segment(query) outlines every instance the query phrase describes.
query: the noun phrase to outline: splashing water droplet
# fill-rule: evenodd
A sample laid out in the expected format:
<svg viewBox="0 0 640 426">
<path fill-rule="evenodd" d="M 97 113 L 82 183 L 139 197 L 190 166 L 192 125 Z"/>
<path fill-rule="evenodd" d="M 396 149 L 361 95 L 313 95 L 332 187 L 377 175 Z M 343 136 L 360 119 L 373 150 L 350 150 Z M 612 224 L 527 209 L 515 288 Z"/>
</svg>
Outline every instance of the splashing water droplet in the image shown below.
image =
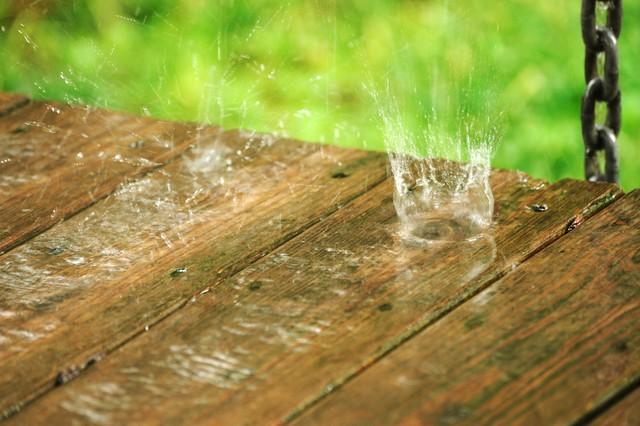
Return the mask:
<svg viewBox="0 0 640 426">
<path fill-rule="evenodd" d="M 452 106 L 448 95 L 441 112 L 435 108 L 423 117 L 426 125 L 421 133 L 412 132 L 397 99 L 387 84 L 386 92 L 371 90 L 382 125 L 385 143 L 394 179 L 394 204 L 401 226 L 400 235 L 409 242 L 454 241 L 470 239 L 485 231 L 491 224 L 493 212 L 493 196 L 489 181 L 493 148 L 498 138 L 498 130 L 491 118 L 478 118 L 468 112 L 463 100 L 460 104 Z"/>
</svg>

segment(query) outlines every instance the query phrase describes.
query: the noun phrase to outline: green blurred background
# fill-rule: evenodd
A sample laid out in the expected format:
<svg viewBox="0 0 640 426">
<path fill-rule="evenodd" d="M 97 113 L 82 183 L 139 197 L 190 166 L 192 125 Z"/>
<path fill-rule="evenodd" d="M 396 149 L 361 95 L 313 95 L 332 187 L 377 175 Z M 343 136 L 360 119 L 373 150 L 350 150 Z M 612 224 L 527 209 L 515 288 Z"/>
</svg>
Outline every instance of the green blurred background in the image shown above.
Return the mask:
<svg viewBox="0 0 640 426">
<path fill-rule="evenodd" d="M 501 117 L 502 137 L 495 151 L 494 166 L 524 171 L 553 181 L 565 177 L 582 178 L 582 146 L 579 121 L 579 102 L 585 86 L 582 75 L 583 48 L 580 33 L 580 0 L 487 2 L 478 0 L 300 0 L 296 1 L 238 0 L 28 0 L 0 2 L 0 90 L 26 93 L 37 98 L 81 103 L 170 119 L 196 121 L 274 132 L 312 141 L 383 151 L 384 141 L 370 88 L 389 87 L 390 98 L 399 104 L 406 128 L 416 133 L 425 128 L 425 114 L 439 106 L 441 99 L 460 104 L 473 114 Z M 640 2 L 625 1 L 624 27 L 620 44 L 623 99 L 623 129 L 620 137 L 621 181 L 625 190 L 640 186 L 640 173 L 636 161 L 640 156 L 640 75 L 635 54 L 640 44 Z"/>
</svg>

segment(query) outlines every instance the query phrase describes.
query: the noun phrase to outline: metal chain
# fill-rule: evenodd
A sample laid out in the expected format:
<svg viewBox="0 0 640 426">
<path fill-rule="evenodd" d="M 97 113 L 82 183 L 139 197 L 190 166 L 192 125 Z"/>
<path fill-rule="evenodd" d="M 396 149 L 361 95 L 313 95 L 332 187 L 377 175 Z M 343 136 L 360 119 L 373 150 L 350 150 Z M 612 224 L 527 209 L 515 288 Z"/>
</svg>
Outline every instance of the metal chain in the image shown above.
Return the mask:
<svg viewBox="0 0 640 426">
<path fill-rule="evenodd" d="M 621 119 L 621 93 L 618 85 L 619 63 L 617 41 L 621 31 L 622 19 L 622 0 L 582 0 L 581 20 L 582 24 L 582 37 L 586 48 L 585 61 L 585 80 L 587 84 L 586 90 L 582 100 L 581 117 L 582 121 L 582 132 L 585 149 L 585 171 L 586 179 L 590 181 L 599 181 L 618 182 L 618 160 L 617 137 L 620 131 Z M 596 124 L 596 102 L 607 102 L 607 115 L 604 125 Z M 607 21 L 605 26 L 597 26 L 596 7 L 599 2 L 607 5 Z M 598 75 L 598 59 L 600 54 L 604 54 L 604 75 Z M 598 160 L 599 151 L 604 151 L 605 157 L 605 173 L 601 171 Z"/>
</svg>

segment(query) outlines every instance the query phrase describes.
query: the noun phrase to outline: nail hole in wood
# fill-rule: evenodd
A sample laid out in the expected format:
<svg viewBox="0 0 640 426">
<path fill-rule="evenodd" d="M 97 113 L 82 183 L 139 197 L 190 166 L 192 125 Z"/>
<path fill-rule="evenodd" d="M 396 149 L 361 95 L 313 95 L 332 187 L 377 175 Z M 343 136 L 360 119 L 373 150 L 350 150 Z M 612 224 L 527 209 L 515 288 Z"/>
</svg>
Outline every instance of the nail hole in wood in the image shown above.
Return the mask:
<svg viewBox="0 0 640 426">
<path fill-rule="evenodd" d="M 17 127 L 10 132 L 13 134 L 17 134 L 24 133 L 28 131 L 28 127 L 24 126 L 19 126 Z"/>
<path fill-rule="evenodd" d="M 548 206 L 545 204 L 533 204 L 528 207 L 534 212 L 544 212 L 548 210 Z"/>
<path fill-rule="evenodd" d="M 331 177 L 335 179 L 343 179 L 348 177 L 349 176 L 346 172 L 342 171 L 336 171 L 332 173 Z"/>
<path fill-rule="evenodd" d="M 385 303 L 378 306 L 378 310 L 382 312 L 386 312 L 392 310 L 393 307 L 391 303 Z"/>
<path fill-rule="evenodd" d="M 171 272 L 170 275 L 173 278 L 177 277 L 187 272 L 187 268 L 185 267 L 180 267 Z"/>
<path fill-rule="evenodd" d="M 619 341 L 615 343 L 613 347 L 616 352 L 625 352 L 628 350 L 628 346 L 627 342 L 623 341 Z"/>
<path fill-rule="evenodd" d="M 262 286 L 262 283 L 258 281 L 253 281 L 255 282 L 250 283 L 248 287 L 250 291 L 255 291 L 259 290 Z"/>
</svg>

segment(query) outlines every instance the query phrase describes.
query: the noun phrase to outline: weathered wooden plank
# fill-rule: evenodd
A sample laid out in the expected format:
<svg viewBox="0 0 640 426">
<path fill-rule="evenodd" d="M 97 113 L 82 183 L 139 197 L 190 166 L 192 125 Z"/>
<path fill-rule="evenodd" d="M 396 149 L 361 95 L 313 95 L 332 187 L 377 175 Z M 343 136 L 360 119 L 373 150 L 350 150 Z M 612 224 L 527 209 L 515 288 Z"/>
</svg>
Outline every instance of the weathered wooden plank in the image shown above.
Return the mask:
<svg viewBox="0 0 640 426">
<path fill-rule="evenodd" d="M 0 253 L 7 251 L 104 197 L 128 179 L 141 175 L 169 161 L 195 143 L 198 133 L 196 126 L 154 121 L 149 119 L 85 108 L 64 106 L 53 103 L 32 102 L 31 104 L 14 112 L 0 120 L 0 155 Z"/>
<path fill-rule="evenodd" d="M 25 106 L 30 102 L 25 96 L 17 94 L 12 94 L 0 92 L 0 118 L 12 113 L 12 112 Z"/>
<path fill-rule="evenodd" d="M 601 415 L 596 418 L 591 424 L 594 426 L 635 426 L 640 425 L 640 389 L 636 389 L 636 390 L 608 409 Z"/>
<path fill-rule="evenodd" d="M 30 102 L 27 106 L 13 112 L 0 120 L 0 158 L 2 158 L 2 175 L 7 176 L 18 175 L 3 185 L 3 194 L 7 193 L 13 188 L 6 186 L 10 182 L 17 185 L 27 180 L 29 171 L 33 175 L 45 173 L 63 165 L 80 152 L 84 154 L 84 150 L 102 148 L 100 141 L 93 143 L 93 139 L 100 135 L 112 132 L 119 132 L 133 131 L 152 122 L 148 119 L 84 107 L 71 107 L 56 103 Z"/>
<path fill-rule="evenodd" d="M 236 132 L 218 134 L 214 131 L 207 137 L 202 137 L 198 146 L 167 166 L 137 181 L 122 187 L 110 197 L 0 257 L 0 322 L 4 341 L 0 342 L 0 409 L 6 414 L 20 404 L 51 388 L 56 380 L 64 381 L 78 369 L 117 347 L 184 304 L 197 292 L 240 270 L 275 247 L 323 218 L 386 177 L 386 158 L 380 154 L 311 145 Z"/>
<path fill-rule="evenodd" d="M 339 417 L 341 424 L 571 424 L 640 377 L 640 219 L 640 191 L 635 191 L 603 211 L 565 238 L 550 246 L 516 270 L 405 344 L 318 404 L 299 419 L 299 424 L 324 424 Z"/>
<path fill-rule="evenodd" d="M 524 176 L 498 171 L 493 176 L 497 222 L 492 236 L 469 243 L 411 248 L 398 242 L 390 181 L 371 190 L 341 210 L 224 282 L 216 283 L 175 314 L 91 368 L 78 379 L 44 396 L 14 418 L 16 422 L 38 423 L 39 419 L 84 421 L 98 419 L 114 423 L 191 423 L 242 424 L 278 422 L 316 399 L 425 327 L 540 249 L 564 234 L 569 223 L 575 224 L 620 194 L 616 187 L 567 181 L 544 188 L 539 181 L 525 182 Z M 545 213 L 534 213 L 527 205 L 544 202 L 550 207 Z"/>
</svg>

